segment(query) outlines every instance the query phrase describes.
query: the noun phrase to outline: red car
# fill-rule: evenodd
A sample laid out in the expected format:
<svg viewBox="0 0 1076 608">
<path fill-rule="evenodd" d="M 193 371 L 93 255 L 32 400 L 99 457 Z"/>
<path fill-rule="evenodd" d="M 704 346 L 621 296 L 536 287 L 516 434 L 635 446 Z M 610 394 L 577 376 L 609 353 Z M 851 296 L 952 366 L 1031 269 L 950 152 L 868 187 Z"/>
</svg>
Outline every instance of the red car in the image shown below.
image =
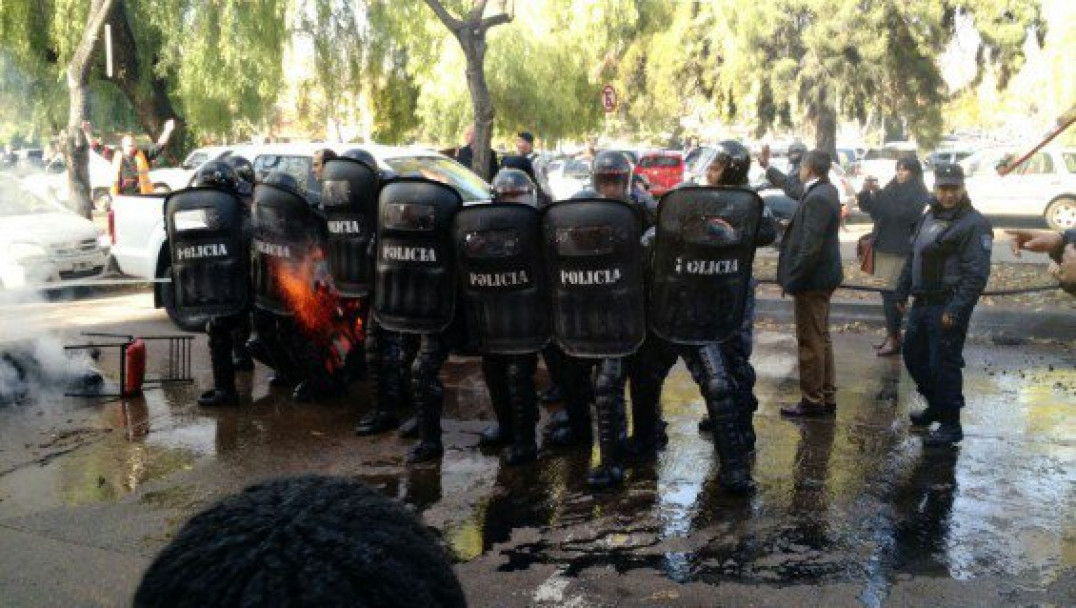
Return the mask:
<svg viewBox="0 0 1076 608">
<path fill-rule="evenodd" d="M 655 197 L 659 197 L 685 180 L 685 164 L 681 152 L 666 151 L 650 152 L 642 154 L 635 168 L 635 173 L 645 176 L 650 184 L 650 191 Z"/>
</svg>

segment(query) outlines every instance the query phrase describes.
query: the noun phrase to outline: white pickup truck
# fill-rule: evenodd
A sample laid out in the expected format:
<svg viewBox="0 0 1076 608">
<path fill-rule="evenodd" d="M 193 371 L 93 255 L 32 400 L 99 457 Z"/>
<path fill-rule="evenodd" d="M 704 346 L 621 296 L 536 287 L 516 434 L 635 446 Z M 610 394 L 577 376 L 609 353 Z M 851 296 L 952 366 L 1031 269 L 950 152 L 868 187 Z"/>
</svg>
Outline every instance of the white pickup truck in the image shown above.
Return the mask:
<svg viewBox="0 0 1076 608">
<path fill-rule="evenodd" d="M 312 156 L 315 151 L 328 147 L 339 153 L 359 147 L 369 152 L 377 159 L 381 169 L 400 175 L 420 175 L 440 180 L 456 188 L 461 194 L 465 203 L 490 199 L 489 186 L 475 175 L 451 159 L 427 149 L 355 144 L 275 144 L 239 147 L 233 152 L 252 160 L 257 175 L 272 171 L 283 171 L 292 175 L 309 190 L 317 189 L 312 172 Z M 111 256 L 120 272 L 131 277 L 147 279 L 162 279 L 170 277 L 170 259 L 163 217 L 164 195 L 120 195 L 113 199 L 109 216 L 109 230 L 112 242 Z M 166 308 L 174 322 L 178 320 L 172 309 L 171 285 L 166 282 L 154 284 L 154 306 Z M 202 328 L 179 326 L 185 329 L 198 330 Z"/>
</svg>

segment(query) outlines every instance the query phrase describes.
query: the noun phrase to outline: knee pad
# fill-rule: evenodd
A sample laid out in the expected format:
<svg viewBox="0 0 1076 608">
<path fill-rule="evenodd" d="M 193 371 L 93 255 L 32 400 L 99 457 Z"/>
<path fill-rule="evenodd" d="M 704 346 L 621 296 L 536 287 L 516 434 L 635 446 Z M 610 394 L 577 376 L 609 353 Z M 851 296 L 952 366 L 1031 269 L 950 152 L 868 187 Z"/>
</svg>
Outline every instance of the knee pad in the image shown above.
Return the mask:
<svg viewBox="0 0 1076 608">
<path fill-rule="evenodd" d="M 726 400 L 732 395 L 732 388 L 731 384 L 727 378 L 723 376 L 713 376 L 704 381 L 700 388 L 703 395 L 707 402 L 721 402 Z"/>
</svg>

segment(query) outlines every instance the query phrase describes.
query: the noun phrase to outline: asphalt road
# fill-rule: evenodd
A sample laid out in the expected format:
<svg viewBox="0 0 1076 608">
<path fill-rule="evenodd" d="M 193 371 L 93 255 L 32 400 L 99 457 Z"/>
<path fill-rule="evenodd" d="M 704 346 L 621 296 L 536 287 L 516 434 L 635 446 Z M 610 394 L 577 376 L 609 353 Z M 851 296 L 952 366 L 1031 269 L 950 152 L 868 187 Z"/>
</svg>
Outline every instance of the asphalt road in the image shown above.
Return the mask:
<svg viewBox="0 0 1076 608">
<path fill-rule="evenodd" d="M 304 406 L 267 387 L 265 368 L 241 378 L 242 405 L 208 411 L 192 402 L 210 376 L 203 335 L 195 340 L 193 383 L 148 389 L 142 398 L 124 400 L 66 398 L 54 386 L 26 404 L 0 407 L 0 603 L 12 606 L 127 606 L 144 567 L 186 519 L 215 500 L 255 481 L 286 474 L 317 473 L 358 477 L 412 506 L 442 537 L 457 559 L 457 571 L 473 606 L 1070 605 L 1076 595 L 1074 495 L 1076 484 L 1076 359 L 1068 348 L 1036 343 L 1001 347 L 973 335 L 967 347 L 965 441 L 957 451 L 924 451 L 905 418 L 917 399 L 899 360 L 874 358 L 869 347 L 881 330 L 850 327 L 834 335 L 840 390 L 837 420 L 799 423 L 779 419 L 777 406 L 796 397 L 795 348 L 790 327 L 762 322 L 756 340 L 759 446 L 753 465 L 759 491 L 748 499 L 730 497 L 716 485 L 713 446 L 694 428 L 703 410 L 698 391 L 681 365 L 674 369 L 662 399 L 672 442 L 656 461 L 633 467 L 623 492 L 593 495 L 583 483 L 591 452 L 546 452 L 536 465 L 511 468 L 473 446 L 490 413 L 476 362 L 453 358 L 447 366 L 446 456 L 441 464 L 407 468 L 402 461 L 408 443 L 395 437 L 356 438 L 350 428 L 369 403 L 363 383 L 354 385 L 351 398 Z M 127 294 L 65 303 L 10 305 L 0 314 L 4 338 L 56 336 L 60 343 L 80 342 L 79 331 L 158 335 L 174 332 L 147 294 Z M 151 375 L 166 371 L 167 351 L 155 344 L 148 354 Z M 106 353 L 100 359 L 101 370 L 114 378 L 117 363 Z"/>
</svg>

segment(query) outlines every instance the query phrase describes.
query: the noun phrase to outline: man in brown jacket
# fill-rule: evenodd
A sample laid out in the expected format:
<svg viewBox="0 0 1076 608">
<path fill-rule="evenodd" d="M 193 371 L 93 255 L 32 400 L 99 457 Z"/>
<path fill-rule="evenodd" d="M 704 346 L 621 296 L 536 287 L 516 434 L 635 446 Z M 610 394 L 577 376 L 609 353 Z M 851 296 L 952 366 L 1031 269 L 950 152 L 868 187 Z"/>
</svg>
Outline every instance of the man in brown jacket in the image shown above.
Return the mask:
<svg viewBox="0 0 1076 608">
<path fill-rule="evenodd" d="M 797 403 L 781 408 L 781 414 L 790 417 L 814 417 L 833 416 L 836 406 L 835 367 L 829 329 L 829 312 L 832 293 L 842 283 L 843 277 L 839 246 L 840 205 L 838 192 L 828 179 L 831 162 L 829 154 L 817 149 L 808 153 L 799 168 L 799 179 L 803 186 L 803 194 L 782 242 L 778 266 L 777 279 L 784 292 L 793 296 L 798 347 L 801 399 Z M 767 174 L 781 173 L 772 168 Z"/>
</svg>

